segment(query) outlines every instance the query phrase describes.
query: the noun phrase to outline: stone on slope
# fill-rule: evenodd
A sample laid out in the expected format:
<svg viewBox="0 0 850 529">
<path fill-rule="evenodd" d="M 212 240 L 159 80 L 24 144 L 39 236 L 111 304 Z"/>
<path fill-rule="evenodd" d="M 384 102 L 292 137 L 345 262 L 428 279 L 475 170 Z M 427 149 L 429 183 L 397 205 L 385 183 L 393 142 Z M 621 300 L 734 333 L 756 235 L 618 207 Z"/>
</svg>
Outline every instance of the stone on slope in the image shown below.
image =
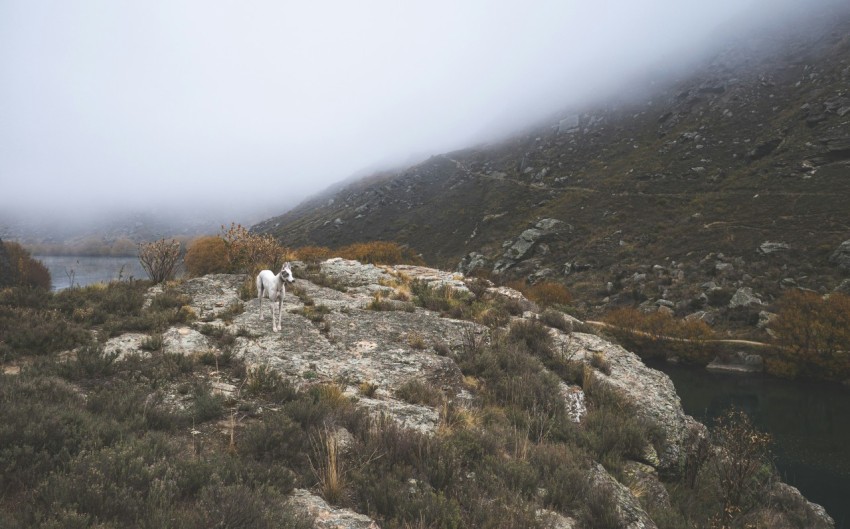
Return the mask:
<svg viewBox="0 0 850 529">
<path fill-rule="evenodd" d="M 836 265 L 840 268 L 846 271 L 850 271 L 850 240 L 846 240 L 839 245 L 829 258 L 830 262 Z"/>
<path fill-rule="evenodd" d="M 317 529 L 380 529 L 378 524 L 367 516 L 355 512 L 348 509 L 333 507 L 327 504 L 325 500 L 303 489 L 295 489 L 288 502 L 290 506 L 299 511 L 313 521 L 313 527 Z"/>
<path fill-rule="evenodd" d="M 764 304 L 758 296 L 754 294 L 752 288 L 748 287 L 742 287 L 737 290 L 730 300 L 728 306 L 729 308 L 746 307 L 753 305 L 762 305 Z"/>
<path fill-rule="evenodd" d="M 216 318 L 222 313 L 227 311 L 231 305 L 241 302 L 239 295 L 242 284 L 247 280 L 247 276 L 243 274 L 213 274 L 201 277 L 189 279 L 181 285 L 180 291 L 190 296 L 191 300 L 190 306 L 200 320 Z"/>
</svg>

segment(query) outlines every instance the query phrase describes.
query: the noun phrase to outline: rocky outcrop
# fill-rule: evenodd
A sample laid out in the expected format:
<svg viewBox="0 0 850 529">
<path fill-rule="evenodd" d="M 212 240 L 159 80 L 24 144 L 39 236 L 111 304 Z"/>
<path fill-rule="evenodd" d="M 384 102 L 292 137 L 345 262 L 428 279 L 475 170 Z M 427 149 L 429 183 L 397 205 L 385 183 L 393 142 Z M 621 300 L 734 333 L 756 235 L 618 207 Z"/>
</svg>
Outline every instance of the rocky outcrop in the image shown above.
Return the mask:
<svg viewBox="0 0 850 529">
<path fill-rule="evenodd" d="M 482 254 L 478 252 L 471 252 L 463 257 L 457 267 L 457 271 L 464 274 L 469 274 L 475 270 L 486 269 L 489 265 L 488 259 Z"/>
<path fill-rule="evenodd" d="M 812 529 L 833 529 L 835 526 L 834 521 L 822 506 L 808 501 L 795 487 L 781 482 L 776 482 L 773 486 L 769 494 L 769 498 L 774 505 L 778 505 L 786 512 L 797 518 L 805 521 L 805 527 Z"/>
<path fill-rule="evenodd" d="M 549 239 L 557 234 L 570 231 L 572 227 L 560 220 L 548 218 L 539 221 L 531 228 L 524 230 L 514 241 L 506 241 L 505 245 L 507 249 L 505 250 L 501 259 L 494 264 L 493 273 L 502 273 L 513 267 L 516 263 L 525 259 L 530 256 L 530 252 L 537 244 Z"/>
<path fill-rule="evenodd" d="M 761 373 L 764 369 L 764 361 L 762 356 L 755 354 L 750 354 L 740 351 L 726 358 L 716 358 L 706 366 L 707 370 L 712 372 L 723 373 L 742 374 Z"/>
<path fill-rule="evenodd" d="M 634 405 L 639 416 L 660 426 L 667 436 L 661 453 L 656 456 L 647 453 L 646 461 L 662 471 L 675 473 L 684 455 L 686 440 L 693 430 L 705 430 L 702 425 L 684 413 L 672 382 L 666 375 L 645 365 L 638 356 L 598 336 L 581 333 L 573 333 L 569 335 L 555 330 L 556 339 L 568 356 L 592 365 L 594 355 L 601 355 L 610 364 L 610 375 L 600 371 L 594 373 L 597 382 L 614 388 Z"/>
<path fill-rule="evenodd" d="M 356 261 L 339 258 L 334 258 L 323 262 L 321 266 L 322 272 L 338 284 L 347 287 L 363 286 L 372 284 L 377 285 L 383 281 L 388 281 L 393 278 L 383 270 L 371 264 L 362 264 Z"/>
<path fill-rule="evenodd" d="M 729 308 L 746 307 L 753 305 L 762 305 L 764 304 L 758 296 L 754 294 L 752 288 L 748 287 L 741 287 L 733 295 L 728 304 Z"/>
<path fill-rule="evenodd" d="M 831 263 L 846 271 L 850 271 L 850 240 L 846 240 L 840 244 L 836 250 L 832 253 L 829 259 Z"/>
<path fill-rule="evenodd" d="M 391 268 L 382 268 L 341 259 L 332 259 L 321 264 L 322 273 L 347 286 L 346 292 L 321 286 L 302 279 L 296 279 L 295 287 L 285 296 L 282 306 L 282 332 L 272 333 L 268 300 L 263 300 L 265 320 L 259 318 L 259 299 L 244 301 L 244 312 L 235 316 L 229 328 L 242 330 L 233 345 L 233 353 L 245 359 L 250 366 L 265 366 L 273 369 L 298 386 L 323 381 L 339 382 L 349 394 L 356 395 L 361 382 L 378 387 L 374 398 L 358 397 L 358 403 L 368 410 L 394 419 L 403 426 L 427 432 L 437 427 L 438 415 L 433 408 L 402 402 L 394 394 L 403 384 L 412 380 L 425 381 L 454 398 L 462 387 L 462 376 L 456 364 L 437 351 L 462 349 L 465 336 L 486 333 L 486 328 L 469 322 L 444 318 L 433 312 L 422 309 L 390 311 L 374 311 L 365 309 L 374 300 L 373 291 L 393 289 L 377 283 L 391 283 L 399 274 L 435 287 L 444 286 L 468 293 L 465 284 L 454 274 L 427 268 L 403 265 Z M 236 299 L 245 277 L 213 275 L 189 280 L 182 287 L 184 292 L 192 296 L 192 308 L 203 314 L 213 314 Z M 189 329 L 172 329 L 163 336 L 168 351 L 188 353 L 206 349 L 206 337 Z"/>
<path fill-rule="evenodd" d="M 272 332 L 268 308 L 263 311 L 267 319 L 260 319 L 259 299 L 240 300 L 239 294 L 248 277 L 237 275 L 213 275 L 184 281 L 179 287 L 191 300 L 189 306 L 206 320 L 205 325 L 219 326 L 235 335 L 230 352 L 244 359 L 250 370 L 262 366 L 275 371 L 298 387 L 324 382 L 336 384 L 358 406 L 372 414 L 395 421 L 400 426 L 430 435 L 438 431 L 441 419 L 440 408 L 402 400 L 400 388 L 413 381 L 424 382 L 441 391 L 447 400 L 463 406 L 473 399 L 452 356 L 462 354 L 471 342 L 483 343 L 491 338 L 491 329 L 475 323 L 443 317 L 434 312 L 401 304 L 402 310 L 370 310 L 376 293 L 396 294 L 415 281 L 464 296 L 474 296 L 461 275 L 417 266 L 376 266 L 338 259 L 322 262 L 318 270 L 336 286 L 332 289 L 298 277 L 282 303 L 282 332 Z M 592 466 L 592 482 L 608 490 L 615 499 L 621 528 L 656 528 L 632 490 L 648 490 L 653 502 L 670 502 L 657 475 L 677 475 L 687 458 L 694 439 L 705 439 L 705 427 L 684 413 L 671 381 L 665 374 L 649 368 L 634 354 L 595 335 L 549 329 L 557 350 L 572 360 L 595 366 L 601 356 L 609 368 L 593 371 L 592 382 L 613 389 L 627 401 L 639 417 L 662 428 L 665 440 L 657 449 L 648 443 L 640 461 L 628 461 L 622 484 L 597 463 Z M 314 527 L 377 528 L 374 520 L 353 512 L 328 506 L 324 501 L 306 491 L 296 490 L 290 502 L 315 520 Z M 195 328 L 180 325 L 163 332 L 161 350 L 176 354 L 204 354 L 214 347 L 213 340 Z M 538 309 L 515 290 L 479 283 L 472 290 L 483 298 L 500 298 L 525 307 L 524 319 L 539 318 Z M 583 389 L 561 382 L 559 390 L 572 420 L 580 424 L 587 412 Z M 107 341 L 107 349 L 123 354 L 141 351 L 146 335 L 129 333 Z M 574 520 L 559 513 L 539 512 L 540 519 L 559 527 L 574 527 Z M 221 384 L 212 390 L 226 395 L 238 390 L 232 384 Z M 565 321 L 574 326 L 582 323 L 565 315 Z M 361 387 L 373 388 L 366 395 Z"/>
<path fill-rule="evenodd" d="M 314 529 L 379 529 L 378 523 L 366 516 L 347 509 L 331 507 L 322 498 L 302 489 L 295 489 L 289 501 L 289 505 L 312 521 Z"/>
<path fill-rule="evenodd" d="M 775 242 L 765 241 L 759 246 L 759 250 L 762 254 L 767 255 L 779 252 L 787 251 L 791 248 L 787 243 L 779 242 Z"/>
<path fill-rule="evenodd" d="M 596 484 L 605 488 L 616 498 L 617 508 L 617 515 L 619 519 L 619 527 L 626 529 L 657 529 L 656 525 L 642 507 L 637 499 L 628 488 L 621 484 L 609 474 L 600 464 L 596 463 L 592 469 L 593 480 Z"/>
</svg>

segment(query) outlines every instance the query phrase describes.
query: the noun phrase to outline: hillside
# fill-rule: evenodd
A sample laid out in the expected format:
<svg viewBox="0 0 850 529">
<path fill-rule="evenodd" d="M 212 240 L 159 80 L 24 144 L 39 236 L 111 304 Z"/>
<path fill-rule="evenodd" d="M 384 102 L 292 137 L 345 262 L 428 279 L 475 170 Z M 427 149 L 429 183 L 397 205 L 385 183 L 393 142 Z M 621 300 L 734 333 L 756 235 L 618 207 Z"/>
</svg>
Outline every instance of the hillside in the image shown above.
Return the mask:
<svg viewBox="0 0 850 529">
<path fill-rule="evenodd" d="M 834 528 L 825 511 L 779 480 L 758 433 L 738 423 L 739 430 L 708 429 L 684 413 L 669 377 L 644 365 L 636 355 L 589 332 L 581 322 L 553 310 L 543 311 L 515 291 L 476 279 L 462 281 L 449 272 L 408 265 L 377 267 L 337 258 L 296 268 L 297 281 L 283 301 L 282 332 L 272 332 L 266 303 L 263 320 L 258 300 L 243 290 L 253 279 L 240 275 L 216 274 L 149 288 L 143 282 L 119 282 L 36 298 L 11 289 L 0 292 L 0 316 L 5 322 L 29 313 L 25 326 L 2 326 L 1 406 L 0 519 L 2 527 L 30 527 L 47 520 L 51 527 L 120 526 L 346 528 L 466 527 L 574 529 L 712 527 L 722 518 L 728 527 Z M 39 341 L 47 326 L 65 326 L 61 341 Z"/>
<path fill-rule="evenodd" d="M 827 292 L 839 286 L 847 274 L 830 259 L 842 241 L 850 239 L 850 69 L 850 12 L 845 8 L 781 31 L 737 40 L 691 75 L 664 86 L 652 97 L 610 103 L 564 113 L 509 140 L 435 156 L 411 168 L 379 174 L 306 202 L 283 215 L 257 224 L 254 230 L 274 234 L 289 246 L 314 244 L 334 247 L 365 240 L 394 240 L 412 247 L 430 264 L 471 272 L 476 268 L 506 279 L 548 277 L 564 281 L 574 291 L 585 314 L 594 314 L 614 305 L 642 303 L 667 305 L 682 316 L 703 309 L 718 323 L 739 326 L 724 310 L 735 291 L 748 286 L 766 306 L 791 285 Z M 752 324 L 754 315 L 735 316 Z"/>
</svg>

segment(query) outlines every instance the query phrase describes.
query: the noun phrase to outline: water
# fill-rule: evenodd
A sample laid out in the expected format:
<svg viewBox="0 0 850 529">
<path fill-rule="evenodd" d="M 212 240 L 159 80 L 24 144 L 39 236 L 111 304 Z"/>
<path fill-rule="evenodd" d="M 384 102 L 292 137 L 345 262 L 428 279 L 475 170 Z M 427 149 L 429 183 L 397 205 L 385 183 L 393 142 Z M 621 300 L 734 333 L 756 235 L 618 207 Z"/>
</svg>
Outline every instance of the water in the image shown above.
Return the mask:
<svg viewBox="0 0 850 529">
<path fill-rule="evenodd" d="M 702 369 L 654 362 L 651 367 L 664 371 L 673 381 L 685 412 L 707 424 L 731 405 L 746 412 L 757 427 L 773 436 L 776 462 L 784 481 L 796 487 L 811 501 L 821 504 L 835 520 L 837 528 L 850 529 L 850 390 L 838 384 L 787 381 L 760 375 L 734 375 L 710 373 Z"/>
<path fill-rule="evenodd" d="M 48 268 L 51 274 L 54 292 L 71 286 L 71 279 L 68 274 L 73 274 L 73 283 L 77 286 L 85 286 L 91 284 L 129 278 L 146 279 L 147 277 L 141 266 L 137 257 L 109 257 L 61 256 L 34 256 Z"/>
</svg>

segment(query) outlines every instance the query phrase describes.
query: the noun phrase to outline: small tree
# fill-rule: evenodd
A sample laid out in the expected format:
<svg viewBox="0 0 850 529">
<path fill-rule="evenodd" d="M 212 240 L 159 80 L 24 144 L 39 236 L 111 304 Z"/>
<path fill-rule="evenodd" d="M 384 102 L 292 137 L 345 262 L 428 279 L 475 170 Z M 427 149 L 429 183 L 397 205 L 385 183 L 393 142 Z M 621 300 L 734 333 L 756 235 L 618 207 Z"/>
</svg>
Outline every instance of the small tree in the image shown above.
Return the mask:
<svg viewBox="0 0 850 529">
<path fill-rule="evenodd" d="M 173 278 L 176 272 L 179 261 L 180 253 L 180 243 L 173 239 L 161 239 L 156 241 L 147 243 L 140 243 L 139 248 L 139 259 L 143 268 L 150 278 L 153 283 L 157 284 Z"/>
<path fill-rule="evenodd" d="M 711 461 L 716 478 L 716 484 L 723 503 L 723 509 L 720 515 L 722 527 L 730 527 L 733 520 L 754 506 L 760 498 L 764 497 L 763 491 L 774 475 L 770 450 L 771 439 L 769 435 L 758 430 L 754 427 L 745 413 L 739 410 L 731 409 L 717 419 L 711 433 L 715 444 L 718 448 Z"/>
</svg>

